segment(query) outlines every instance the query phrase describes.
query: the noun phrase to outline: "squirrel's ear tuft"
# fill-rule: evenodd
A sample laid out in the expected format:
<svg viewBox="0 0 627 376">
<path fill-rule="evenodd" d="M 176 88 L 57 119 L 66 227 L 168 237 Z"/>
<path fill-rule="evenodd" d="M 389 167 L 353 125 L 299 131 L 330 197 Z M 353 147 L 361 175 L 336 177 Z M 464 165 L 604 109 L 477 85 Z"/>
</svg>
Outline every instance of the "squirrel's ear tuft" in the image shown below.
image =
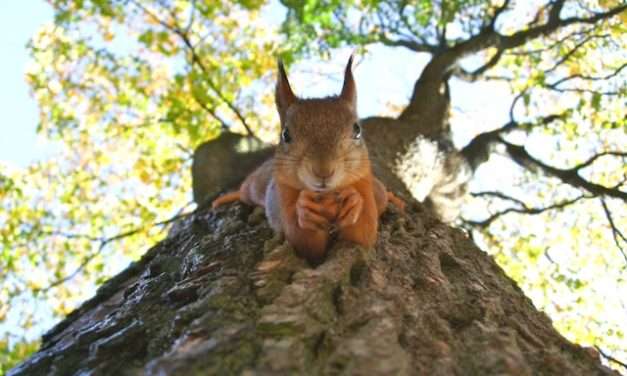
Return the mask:
<svg viewBox="0 0 627 376">
<path fill-rule="evenodd" d="M 275 94 L 275 98 L 277 109 L 279 114 L 282 121 L 288 108 L 297 101 L 297 97 L 294 94 L 290 86 L 286 72 L 282 61 L 279 58 L 278 63 L 278 75 Z"/>
<path fill-rule="evenodd" d="M 353 55 L 351 55 L 346 66 L 345 71 L 344 81 L 341 93 L 340 98 L 345 101 L 352 106 L 353 109 L 356 109 L 356 104 L 357 98 L 356 87 L 352 72 Z"/>
</svg>

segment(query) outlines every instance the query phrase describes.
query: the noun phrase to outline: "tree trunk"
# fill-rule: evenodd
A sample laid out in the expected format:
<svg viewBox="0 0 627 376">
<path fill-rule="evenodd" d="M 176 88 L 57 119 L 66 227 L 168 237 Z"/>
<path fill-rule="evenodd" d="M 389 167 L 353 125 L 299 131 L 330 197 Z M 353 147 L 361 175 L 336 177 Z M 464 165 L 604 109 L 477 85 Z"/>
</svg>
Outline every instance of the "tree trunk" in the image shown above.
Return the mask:
<svg viewBox="0 0 627 376">
<path fill-rule="evenodd" d="M 383 215 L 376 247 L 370 250 L 343 243 L 334 244 L 327 260 L 315 269 L 296 257 L 290 246 L 274 235 L 261 211 L 238 203 L 217 211 L 200 210 L 177 226 L 176 232 L 147 252 L 142 259 L 103 285 L 94 296 L 44 336 L 41 350 L 8 374 L 14 375 L 125 375 L 292 374 L 409 375 L 582 375 L 613 374 L 600 364 L 597 353 L 570 343 L 554 330 L 549 319 L 532 304 L 486 253 L 481 252 L 462 231 L 446 226 L 419 203 L 411 201 L 404 215 L 391 210 Z"/>
</svg>

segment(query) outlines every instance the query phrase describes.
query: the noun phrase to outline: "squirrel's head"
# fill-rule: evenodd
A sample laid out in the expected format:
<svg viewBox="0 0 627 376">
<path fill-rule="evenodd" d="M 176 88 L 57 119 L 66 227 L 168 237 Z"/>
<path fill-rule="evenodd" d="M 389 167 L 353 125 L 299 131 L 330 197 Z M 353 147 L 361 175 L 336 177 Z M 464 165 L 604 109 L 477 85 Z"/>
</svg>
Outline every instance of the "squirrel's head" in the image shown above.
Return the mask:
<svg viewBox="0 0 627 376">
<path fill-rule="evenodd" d="M 281 135 L 275 158 L 276 177 L 283 183 L 297 188 L 323 192 L 330 191 L 346 186 L 366 176 L 370 170 L 369 160 L 356 110 L 357 101 L 356 88 L 352 73 L 352 55 L 346 67 L 343 86 L 340 95 L 331 97 L 306 99 L 298 98 L 291 89 L 283 64 L 278 62 L 278 78 L 276 88 L 276 103 L 281 123 Z"/>
</svg>

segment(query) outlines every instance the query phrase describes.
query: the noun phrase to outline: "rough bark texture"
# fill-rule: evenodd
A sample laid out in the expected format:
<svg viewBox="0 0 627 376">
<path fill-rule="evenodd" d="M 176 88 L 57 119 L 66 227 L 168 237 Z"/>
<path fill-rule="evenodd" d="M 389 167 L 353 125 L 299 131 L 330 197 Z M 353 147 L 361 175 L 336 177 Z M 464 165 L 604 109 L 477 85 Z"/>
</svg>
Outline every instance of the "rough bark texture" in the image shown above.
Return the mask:
<svg viewBox="0 0 627 376">
<path fill-rule="evenodd" d="M 293 250 L 270 230 L 262 211 L 238 204 L 216 211 L 200 211 L 179 225 L 177 231 L 146 253 L 142 259 L 101 287 L 95 296 L 44 336 L 42 349 L 9 375 L 137 375 L 141 374 L 182 375 L 232 374 L 469 375 L 580 375 L 611 374 L 593 352 L 568 342 L 553 329 L 549 319 L 538 311 L 489 256 L 477 249 L 465 234 L 440 222 L 420 204 L 412 203 L 405 214 L 390 211 L 384 214 L 376 249 L 370 251 L 347 244 L 335 243 L 326 262 L 314 269 L 293 255 Z"/>
</svg>

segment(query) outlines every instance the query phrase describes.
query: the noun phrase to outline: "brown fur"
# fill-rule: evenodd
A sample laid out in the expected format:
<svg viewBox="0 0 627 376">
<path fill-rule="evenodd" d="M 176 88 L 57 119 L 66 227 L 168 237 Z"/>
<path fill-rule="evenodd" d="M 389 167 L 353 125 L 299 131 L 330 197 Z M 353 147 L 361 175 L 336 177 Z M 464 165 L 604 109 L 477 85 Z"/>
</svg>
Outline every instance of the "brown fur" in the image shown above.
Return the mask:
<svg viewBox="0 0 627 376">
<path fill-rule="evenodd" d="M 214 201 L 214 207 L 236 200 L 265 207 L 267 216 L 275 230 L 282 232 L 299 255 L 313 262 L 320 262 L 326 254 L 331 226 L 335 224 L 338 228 L 339 237 L 367 247 L 372 247 L 376 241 L 379 215 L 386 209 L 389 200 L 398 206 L 401 201 L 385 189 L 384 185 L 373 176 L 366 146 L 356 129 L 359 120 L 356 111 L 356 91 L 351 69 L 352 57 L 346 68 L 343 88 L 340 96 L 314 99 L 300 99 L 293 93 L 283 66 L 279 62 L 279 76 L 276 89 L 276 101 L 281 123 L 282 138 L 272 159 L 264 163 L 243 182 L 238 192 L 228 194 Z"/>
</svg>

